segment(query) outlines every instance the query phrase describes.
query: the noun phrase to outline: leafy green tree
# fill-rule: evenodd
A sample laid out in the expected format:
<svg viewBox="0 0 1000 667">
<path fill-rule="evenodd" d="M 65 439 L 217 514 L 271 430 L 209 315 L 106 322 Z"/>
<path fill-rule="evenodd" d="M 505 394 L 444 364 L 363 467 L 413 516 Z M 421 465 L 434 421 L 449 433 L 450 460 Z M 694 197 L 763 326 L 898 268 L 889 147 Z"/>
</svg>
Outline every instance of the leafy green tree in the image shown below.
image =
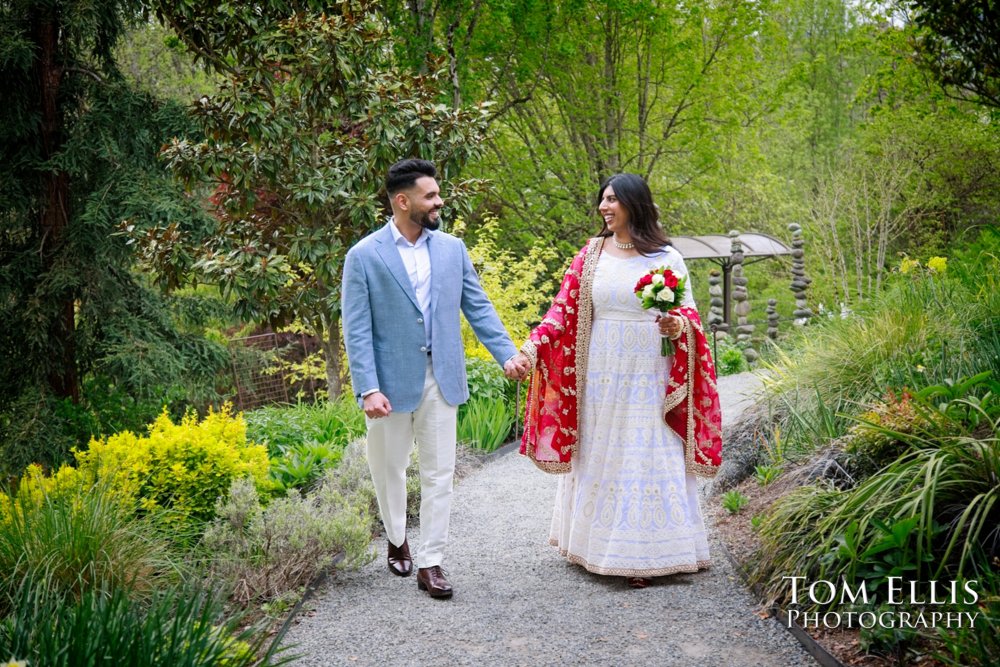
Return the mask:
<svg viewBox="0 0 1000 667">
<path fill-rule="evenodd" d="M 912 13 L 912 18 L 916 25 L 924 29 L 914 40 L 924 58 L 924 62 L 943 84 L 957 91 L 958 95 L 971 96 L 983 104 L 1000 109 L 1000 8 L 994 0 L 909 0 L 907 4 Z"/>
<path fill-rule="evenodd" d="M 15 472 L 31 461 L 55 463 L 76 440 L 102 429 L 101 416 L 86 413 L 101 396 L 121 414 L 128 402 L 154 404 L 156 410 L 175 382 L 184 382 L 193 358 L 204 369 L 221 361 L 221 347 L 205 343 L 195 333 L 179 333 L 165 303 L 132 271 L 133 255 L 124 238 L 113 233 L 123 218 L 139 224 L 162 217 L 191 219 L 199 216 L 155 159 L 160 146 L 171 136 L 185 136 L 191 129 L 181 108 L 136 91 L 124 81 L 113 59 L 113 50 L 129 24 L 139 19 L 140 4 L 132 0 L 13 0 L 0 4 L 0 77 L 5 85 L 4 102 L 0 111 L 0 306 L 0 472 Z"/>
<path fill-rule="evenodd" d="M 438 71 L 414 76 L 395 65 L 392 34 L 375 1 L 357 0 L 328 2 L 192 3 L 179 0 L 155 2 L 156 11 L 195 55 L 226 76 L 214 95 L 203 97 L 194 112 L 207 140 L 197 143 L 178 138 L 162 151 L 168 165 L 189 183 L 212 186 L 211 208 L 218 224 L 208 233 L 175 222 L 152 229 L 130 228 L 160 280 L 168 283 L 194 277 L 219 285 L 244 319 L 280 325 L 301 319 L 324 341 L 330 396 L 341 390 L 340 284 L 343 259 L 352 244 L 385 221 L 385 206 L 380 188 L 389 165 L 402 158 L 419 156 L 436 162 L 453 207 L 478 184 L 457 179 L 460 168 L 480 151 L 487 118 L 487 106 L 453 109 L 437 100 L 441 88 Z"/>
<path fill-rule="evenodd" d="M 404 61 L 417 70 L 430 58 L 440 57 L 448 61 L 451 100 L 494 98 L 494 131 L 488 153 L 475 169 L 497 180 L 496 194 L 489 202 L 509 230 L 505 241 L 524 246 L 538 236 L 574 245 L 593 231 L 592 198 L 600 180 L 616 171 L 633 171 L 649 179 L 664 210 L 677 209 L 695 182 L 719 167 L 720 139 L 761 118 L 756 108 L 763 90 L 776 90 L 760 68 L 760 45 L 769 33 L 771 2 L 684 3 L 643 0 L 535 2 L 531 0 L 455 0 L 438 2 L 386 2 L 387 12 L 413 37 L 402 45 Z"/>
<path fill-rule="evenodd" d="M 214 91 L 218 84 L 219 75 L 209 71 L 203 63 L 195 63 L 192 55 L 172 31 L 153 18 L 141 22 L 129 30 L 115 51 L 115 58 L 128 81 L 160 98 L 174 100 L 187 105 Z"/>
</svg>

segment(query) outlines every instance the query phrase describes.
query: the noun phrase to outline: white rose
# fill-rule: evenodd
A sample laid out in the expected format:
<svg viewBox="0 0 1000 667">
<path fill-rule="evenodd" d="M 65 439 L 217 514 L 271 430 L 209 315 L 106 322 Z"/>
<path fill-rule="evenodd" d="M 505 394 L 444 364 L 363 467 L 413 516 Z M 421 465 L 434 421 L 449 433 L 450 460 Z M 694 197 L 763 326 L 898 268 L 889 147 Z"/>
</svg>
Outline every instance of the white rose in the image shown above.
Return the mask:
<svg viewBox="0 0 1000 667">
<path fill-rule="evenodd" d="M 664 287 L 656 296 L 657 301 L 665 302 L 669 302 L 673 301 L 674 297 L 674 293 L 669 287 Z"/>
<path fill-rule="evenodd" d="M 652 277 L 652 285 L 664 285 L 664 278 L 662 274 L 654 274 Z"/>
<path fill-rule="evenodd" d="M 653 285 L 648 285 L 643 288 L 642 294 L 642 298 L 654 298 L 655 294 L 653 287 Z"/>
</svg>

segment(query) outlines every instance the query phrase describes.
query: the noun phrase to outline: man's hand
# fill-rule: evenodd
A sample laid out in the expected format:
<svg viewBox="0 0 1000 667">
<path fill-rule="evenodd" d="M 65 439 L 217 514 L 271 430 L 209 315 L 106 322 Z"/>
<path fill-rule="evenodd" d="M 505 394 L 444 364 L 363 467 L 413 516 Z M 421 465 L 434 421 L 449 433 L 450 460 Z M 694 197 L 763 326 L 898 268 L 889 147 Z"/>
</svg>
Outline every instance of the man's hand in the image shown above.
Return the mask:
<svg viewBox="0 0 1000 667">
<path fill-rule="evenodd" d="M 515 356 L 508 360 L 504 366 L 504 373 L 509 379 L 516 380 L 523 380 L 530 373 L 530 364 L 529 360 L 525 354 L 518 352 Z"/>
<path fill-rule="evenodd" d="M 363 410 L 368 418 L 375 419 L 388 416 L 392 410 L 390 403 L 386 396 L 380 392 L 376 392 L 365 397 L 363 403 Z"/>
</svg>

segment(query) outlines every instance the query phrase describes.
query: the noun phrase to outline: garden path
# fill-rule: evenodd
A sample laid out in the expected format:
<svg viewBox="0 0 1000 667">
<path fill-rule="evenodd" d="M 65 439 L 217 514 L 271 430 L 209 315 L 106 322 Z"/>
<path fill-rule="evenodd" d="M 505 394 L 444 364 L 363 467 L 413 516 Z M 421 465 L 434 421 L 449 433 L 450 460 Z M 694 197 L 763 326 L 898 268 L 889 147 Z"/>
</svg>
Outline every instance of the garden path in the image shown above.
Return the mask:
<svg viewBox="0 0 1000 667">
<path fill-rule="evenodd" d="M 542 473 L 515 452 L 498 457 L 456 485 L 446 570 L 456 592 L 450 601 L 433 600 L 417 590 L 415 578 L 392 577 L 384 563 L 384 538 L 376 542 L 380 557 L 357 572 L 341 572 L 312 599 L 284 640 L 300 658 L 295 665 L 498 665 L 688 665 L 729 667 L 811 665 L 816 663 L 775 619 L 759 617 L 757 604 L 742 586 L 712 534 L 713 566 L 706 572 L 660 578 L 647 590 L 629 590 L 621 578 L 596 576 L 566 562 L 547 542 L 550 508 L 554 501 L 556 478 Z M 731 422 L 752 400 L 750 394 L 760 382 L 748 373 L 719 379 L 725 422 Z M 417 541 L 411 527 L 411 544 Z"/>
</svg>

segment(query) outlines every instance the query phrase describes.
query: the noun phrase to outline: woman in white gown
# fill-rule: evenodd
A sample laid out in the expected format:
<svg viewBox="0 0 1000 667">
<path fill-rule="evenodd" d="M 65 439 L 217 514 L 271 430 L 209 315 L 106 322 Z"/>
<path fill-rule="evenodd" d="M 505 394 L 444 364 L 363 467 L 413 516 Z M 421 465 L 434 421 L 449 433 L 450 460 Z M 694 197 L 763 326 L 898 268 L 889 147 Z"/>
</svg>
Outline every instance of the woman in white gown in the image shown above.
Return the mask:
<svg viewBox="0 0 1000 667">
<path fill-rule="evenodd" d="M 624 576 L 634 588 L 646 587 L 651 577 L 696 571 L 710 565 L 707 536 L 698 501 L 695 473 L 712 474 L 717 466 L 711 455 L 720 423 L 714 369 L 707 353 L 702 361 L 691 350 L 701 351 L 696 335 L 703 337 L 689 283 L 680 309 L 657 318 L 658 312 L 644 310 L 633 292 L 637 281 L 651 270 L 666 266 L 681 278 L 689 275 L 683 260 L 662 232 L 649 188 L 639 176 L 619 173 L 603 183 L 597 200 L 605 229 L 584 248 L 567 277 L 553 307 L 522 348 L 535 372 L 532 387 L 536 389 L 562 365 L 562 375 L 575 375 L 575 385 L 530 391 L 524 451 L 546 470 L 568 473 L 560 477 L 549 539 L 568 560 L 601 575 Z M 680 340 L 695 377 L 672 383 L 674 358 L 661 355 L 661 335 Z M 673 427 L 665 417 L 684 392 L 704 409 L 692 409 Z M 554 463 L 538 453 L 548 447 L 558 451 L 570 449 L 569 460 Z M 568 443 L 547 441 L 546 432 L 575 431 Z M 686 447 L 684 439 L 696 440 L 699 433 L 707 442 Z M 693 431 L 684 426 L 696 416 L 703 419 Z M 567 363 L 566 349 L 573 347 L 576 363 Z M 577 420 L 561 419 L 575 406 Z M 555 430 L 547 421 L 557 416 Z"/>
</svg>

